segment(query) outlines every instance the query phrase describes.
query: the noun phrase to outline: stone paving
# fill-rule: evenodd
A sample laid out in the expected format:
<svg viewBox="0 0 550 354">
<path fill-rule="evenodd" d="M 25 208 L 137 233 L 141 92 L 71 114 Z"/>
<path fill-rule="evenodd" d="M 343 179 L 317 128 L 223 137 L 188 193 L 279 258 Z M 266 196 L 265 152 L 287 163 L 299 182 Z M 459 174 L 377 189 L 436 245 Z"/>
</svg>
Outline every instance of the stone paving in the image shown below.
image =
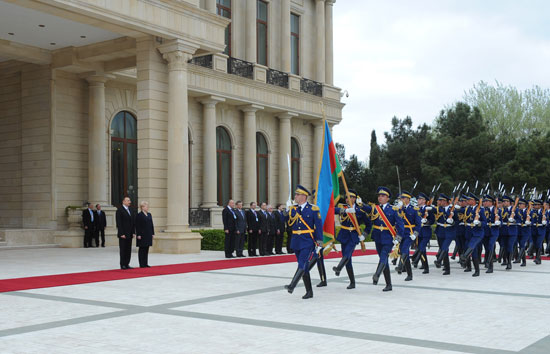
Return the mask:
<svg viewBox="0 0 550 354">
<path fill-rule="evenodd" d="M 383 293 L 383 276 L 378 286 L 373 286 L 371 278 L 377 263 L 377 256 L 360 256 L 353 259 L 357 283 L 357 289 L 347 290 L 347 277 L 343 271 L 339 278 L 330 270 L 338 260 L 326 260 L 329 285 L 325 288 L 314 288 L 314 299 L 302 300 L 304 289 L 301 284 L 291 296 L 283 288 L 295 271 L 296 263 L 288 263 L 131 279 L 4 293 L 0 293 L 0 353 L 339 353 L 550 353 L 550 261 L 537 266 L 529 259 L 527 267 L 514 266 L 513 271 L 506 271 L 499 264 L 495 264 L 495 273 L 473 278 L 452 261 L 451 276 L 442 276 L 441 271 L 432 266 L 427 276 L 415 269 L 413 282 L 404 282 L 404 276 L 392 272 L 393 292 Z M 0 279 L 110 269 L 117 266 L 118 248 L 109 247 L 102 249 L 37 249 L 0 251 Z M 204 252 L 196 255 L 150 254 L 150 265 L 170 264 L 223 259 L 223 252 Z M 318 273 L 314 269 L 312 276 L 315 285 L 318 281 Z M 138 259 L 134 253 L 132 260 L 134 266 Z"/>
</svg>

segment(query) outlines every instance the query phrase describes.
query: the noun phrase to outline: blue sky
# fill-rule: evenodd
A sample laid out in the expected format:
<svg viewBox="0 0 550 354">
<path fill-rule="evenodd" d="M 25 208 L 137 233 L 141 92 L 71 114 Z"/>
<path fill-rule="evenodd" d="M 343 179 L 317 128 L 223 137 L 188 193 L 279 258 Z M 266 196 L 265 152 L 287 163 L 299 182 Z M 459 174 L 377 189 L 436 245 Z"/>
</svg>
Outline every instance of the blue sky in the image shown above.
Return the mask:
<svg viewBox="0 0 550 354">
<path fill-rule="evenodd" d="M 391 129 L 391 119 L 394 115 L 400 118 L 410 115 L 415 126 L 425 122 L 431 123 L 442 108 L 462 99 L 464 92 L 481 80 L 493 83 L 497 80 L 502 83 L 524 89 L 534 86 L 550 87 L 550 1 L 534 0 L 517 1 L 505 0 L 467 0 L 457 1 L 443 0 L 391 1 L 357 0 L 338 0 L 334 6 L 335 85 L 349 92 L 349 98 L 342 97 L 345 104 L 342 123 L 334 129 L 334 140 L 345 144 L 347 156 L 355 153 L 362 160 L 368 159 L 371 130 L 376 129 L 379 142 L 383 140 L 383 132 Z"/>
</svg>

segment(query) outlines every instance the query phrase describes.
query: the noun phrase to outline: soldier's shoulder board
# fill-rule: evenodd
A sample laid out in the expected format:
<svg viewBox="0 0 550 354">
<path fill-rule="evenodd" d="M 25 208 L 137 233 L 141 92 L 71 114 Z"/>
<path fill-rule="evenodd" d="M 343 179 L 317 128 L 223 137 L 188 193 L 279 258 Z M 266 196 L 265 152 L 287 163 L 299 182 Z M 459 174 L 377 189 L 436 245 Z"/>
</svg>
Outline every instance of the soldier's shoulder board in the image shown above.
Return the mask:
<svg viewBox="0 0 550 354">
<path fill-rule="evenodd" d="M 397 206 L 392 206 L 392 209 L 396 211 L 400 210 L 401 209 Z"/>
<path fill-rule="evenodd" d="M 414 209 L 415 210 L 417 211 L 421 209 L 417 206 L 415 206 Z"/>
<path fill-rule="evenodd" d="M 312 203 L 311 207 L 313 211 L 320 211 L 320 209 L 317 205 L 313 205 Z"/>
</svg>

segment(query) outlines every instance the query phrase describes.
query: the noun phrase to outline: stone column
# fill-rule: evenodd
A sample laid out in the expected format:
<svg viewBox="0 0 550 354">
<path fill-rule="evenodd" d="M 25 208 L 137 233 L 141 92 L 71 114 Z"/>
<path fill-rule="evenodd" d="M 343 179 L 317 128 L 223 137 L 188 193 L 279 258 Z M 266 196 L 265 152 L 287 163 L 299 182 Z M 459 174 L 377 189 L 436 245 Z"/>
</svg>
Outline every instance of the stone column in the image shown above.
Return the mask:
<svg viewBox="0 0 550 354">
<path fill-rule="evenodd" d="M 206 10 L 212 13 L 217 13 L 216 4 L 216 0 L 205 0 L 205 4 Z"/>
<path fill-rule="evenodd" d="M 323 83 L 325 82 L 325 16 L 325 0 L 316 0 L 316 16 L 315 20 L 316 26 L 316 61 L 317 65 L 316 70 L 316 81 Z"/>
<path fill-rule="evenodd" d="M 256 112 L 261 109 L 263 109 L 263 107 L 255 105 L 242 106 L 241 109 L 244 113 L 243 161 L 243 199 L 244 205 L 248 205 L 251 202 L 257 202 L 257 174 L 256 151 Z"/>
<path fill-rule="evenodd" d="M 279 195 L 278 202 L 285 203 L 288 199 L 289 193 L 289 189 L 291 185 L 291 181 L 289 181 L 290 172 L 288 163 L 291 152 L 291 118 L 297 116 L 297 114 L 288 112 L 278 114 L 279 122 L 279 174 L 278 172 L 279 180 Z"/>
<path fill-rule="evenodd" d="M 213 96 L 209 96 L 198 100 L 203 104 L 203 174 L 202 178 L 203 200 L 201 206 L 203 208 L 212 208 L 217 206 L 217 172 L 216 149 L 216 103 L 225 101 L 224 98 Z"/>
<path fill-rule="evenodd" d="M 187 62 L 198 48 L 181 40 L 174 40 L 163 45 L 158 48 L 168 62 L 168 124 L 167 129 L 168 141 L 167 164 L 168 168 L 167 175 L 167 227 L 166 232 L 173 233 L 189 232 L 189 219 L 188 191 L 189 187 L 188 166 L 188 103 L 187 80 Z"/>
<path fill-rule="evenodd" d="M 257 28 L 256 24 L 257 16 L 257 4 L 256 0 L 247 0 L 246 3 L 246 13 L 245 17 L 246 25 L 246 61 L 256 63 L 257 59 Z"/>
<path fill-rule="evenodd" d="M 325 68 L 326 82 L 329 86 L 334 84 L 333 72 L 334 70 L 333 63 L 333 5 L 336 0 L 326 0 L 325 15 Z"/>
<path fill-rule="evenodd" d="M 88 141 L 88 201 L 94 204 L 107 204 L 107 141 L 106 137 L 107 131 L 105 115 L 105 82 L 114 77 L 105 74 L 91 75 L 85 79 L 89 82 L 89 118 Z"/>
<path fill-rule="evenodd" d="M 290 31 L 290 0 L 281 0 L 281 71 L 289 73 L 291 70 L 291 60 Z"/>
<path fill-rule="evenodd" d="M 313 181 L 315 181 L 317 177 L 319 171 L 320 157 L 322 148 L 323 140 L 323 122 L 324 121 L 320 120 L 313 123 L 314 132 L 313 130 L 313 160 L 312 158 L 313 164 Z"/>
</svg>

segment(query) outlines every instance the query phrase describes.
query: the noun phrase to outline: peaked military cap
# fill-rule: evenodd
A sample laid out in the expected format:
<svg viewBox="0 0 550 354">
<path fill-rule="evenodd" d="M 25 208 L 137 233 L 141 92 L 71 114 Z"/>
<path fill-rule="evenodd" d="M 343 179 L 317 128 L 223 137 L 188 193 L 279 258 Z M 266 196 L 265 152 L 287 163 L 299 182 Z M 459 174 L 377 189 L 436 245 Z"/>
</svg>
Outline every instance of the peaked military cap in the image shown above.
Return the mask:
<svg viewBox="0 0 550 354">
<path fill-rule="evenodd" d="M 400 198 L 407 198 L 411 199 L 412 198 L 412 194 L 407 191 L 402 191 L 399 197 Z"/>
<path fill-rule="evenodd" d="M 483 196 L 483 201 L 490 201 L 494 203 L 495 202 L 495 198 L 488 194 L 487 194 Z"/>
<path fill-rule="evenodd" d="M 377 191 L 377 195 L 383 194 L 384 195 L 388 195 L 386 196 L 391 197 L 391 191 L 386 187 L 380 186 L 382 187 L 378 187 Z"/>
<path fill-rule="evenodd" d="M 353 189 L 348 189 L 349 194 L 352 198 L 353 197 L 357 198 L 357 192 Z"/>
<path fill-rule="evenodd" d="M 468 198 L 468 196 L 464 194 L 461 194 L 459 198 L 459 201 L 466 201 Z"/>
<path fill-rule="evenodd" d="M 429 199 L 427 195 L 425 193 L 421 192 L 420 192 L 417 197 L 417 199 L 423 199 L 427 200 Z"/>
<path fill-rule="evenodd" d="M 520 198 L 518 202 L 519 203 L 528 204 L 528 201 L 524 198 Z"/>
<path fill-rule="evenodd" d="M 543 203 L 542 199 L 534 199 L 533 202 L 534 205 L 542 205 Z"/>
<path fill-rule="evenodd" d="M 438 200 L 443 200 L 450 201 L 451 199 L 450 197 L 443 193 L 439 193 L 441 194 L 439 195 Z"/>
<path fill-rule="evenodd" d="M 512 202 L 515 200 L 510 196 L 508 196 L 506 195 L 501 198 L 503 199 L 501 200 L 506 201 L 506 200 Z"/>
<path fill-rule="evenodd" d="M 308 196 L 311 194 L 306 188 L 301 185 L 297 185 L 295 193 L 298 194 L 300 194 Z"/>
</svg>

